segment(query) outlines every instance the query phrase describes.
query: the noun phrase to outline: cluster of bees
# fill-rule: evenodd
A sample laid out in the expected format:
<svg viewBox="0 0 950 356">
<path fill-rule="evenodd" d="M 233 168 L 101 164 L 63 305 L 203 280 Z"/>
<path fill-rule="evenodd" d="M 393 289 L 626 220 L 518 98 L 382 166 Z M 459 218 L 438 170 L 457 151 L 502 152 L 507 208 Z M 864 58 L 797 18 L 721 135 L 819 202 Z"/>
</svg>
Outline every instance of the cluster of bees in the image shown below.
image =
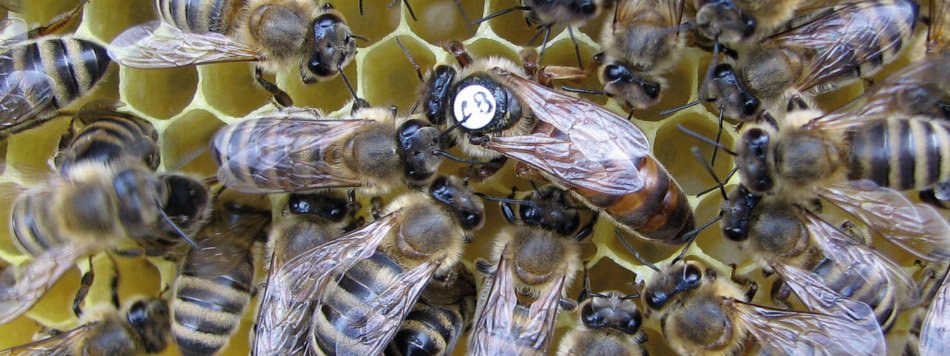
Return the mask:
<svg viewBox="0 0 950 356">
<path fill-rule="evenodd" d="M 40 27 L 10 17 L 0 25 L 0 138 L 6 138 L 68 114 L 73 120 L 50 163 L 54 170 L 44 183 L 21 188 L 11 206 L 10 238 L 31 259 L 0 274 L 0 324 L 24 314 L 78 260 L 95 253 L 158 255 L 178 262 L 178 276 L 160 295 L 85 308 L 83 303 L 94 278 L 92 269 L 84 275 L 73 306 L 80 325 L 72 330 L 43 332 L 34 342 L 4 350 L 0 354 L 133 354 L 162 352 L 172 339 L 184 354 L 214 354 L 229 342 L 245 312 L 256 315 L 250 346 L 254 354 L 449 354 L 465 336 L 469 354 L 643 354 L 645 342 L 665 342 L 680 354 L 884 354 L 886 334 L 901 311 L 924 307 L 907 351 L 933 355 L 950 353 L 950 293 L 946 266 L 950 256 L 950 225 L 938 211 L 950 197 L 950 60 L 945 31 L 950 12 L 947 0 L 805 0 L 795 1 L 529 0 L 481 20 L 518 11 L 545 36 L 540 51 L 524 50 L 521 65 L 500 57 L 473 58 L 459 41 L 443 45 L 458 63 L 437 65 L 424 75 L 417 104 L 406 116 L 359 98 L 344 73 L 362 40 L 331 5 L 307 1 L 154 0 L 158 20 L 128 29 L 107 46 L 58 33 L 86 3 Z M 95 87 L 111 64 L 139 68 L 169 68 L 231 61 L 254 61 L 256 83 L 273 96 L 274 111 L 253 114 L 216 132 L 208 150 L 219 167 L 215 178 L 160 170 L 159 133 L 149 122 L 123 110 L 119 102 L 92 101 L 73 113 L 64 110 Z M 741 122 L 740 141 L 733 149 L 683 128 L 685 132 L 733 157 L 740 184 L 729 192 L 700 154 L 696 166 L 711 173 L 724 200 L 717 218 L 698 225 L 683 189 L 652 154 L 648 137 L 627 118 L 576 95 L 606 95 L 627 107 L 631 115 L 655 105 L 676 81 L 667 77 L 687 46 L 710 50 L 713 60 L 699 89 L 699 102 L 718 108 L 721 118 Z M 580 249 L 603 218 L 635 259 L 655 272 L 633 285 L 635 292 L 592 291 Z M 724 277 L 686 254 L 699 232 L 718 222 L 724 235 L 782 281 L 773 291 L 773 307 L 751 303 L 758 285 L 741 276 Z M 607 13 L 596 62 L 602 92 L 555 84 L 589 75 L 583 68 L 540 65 L 552 27 L 581 25 Z M 308 84 L 342 76 L 353 98 L 350 114 L 331 118 L 315 109 L 294 106 L 292 97 L 264 75 L 292 69 Z M 906 49 L 916 31 L 926 31 L 926 48 L 911 64 L 873 85 L 860 98 L 827 113 L 815 109 L 817 96 L 874 75 Z M 836 206 L 874 233 L 916 256 L 931 270 L 926 281 L 917 281 L 852 229 L 831 224 L 822 217 L 822 205 Z M 497 204 L 507 222 L 495 237 L 492 253 L 468 270 L 460 261 L 467 242 L 486 224 L 486 209 Z M 533 189 L 498 197 L 475 190 L 509 163 Z M 642 258 L 625 235 L 635 235 L 653 244 L 684 247 L 681 254 L 659 267 Z M 555 320 L 562 310 L 577 313 L 578 326 L 554 344 Z M 659 320 L 665 340 L 646 340 L 641 328 L 644 316 Z M 564 293 L 582 270 L 584 288 L 575 301 Z M 463 175 L 446 175 L 440 168 L 447 159 L 467 166 Z M 17 13 L 20 1 L 4 0 L 0 5 Z M 921 191 L 922 202 L 909 200 L 902 191 Z M 261 262 L 267 277 L 255 279 L 255 260 Z M 377 197 L 405 190 L 388 203 Z M 263 258 L 255 258 L 255 244 L 264 244 Z M 129 239 L 140 249 L 119 250 Z"/>
</svg>

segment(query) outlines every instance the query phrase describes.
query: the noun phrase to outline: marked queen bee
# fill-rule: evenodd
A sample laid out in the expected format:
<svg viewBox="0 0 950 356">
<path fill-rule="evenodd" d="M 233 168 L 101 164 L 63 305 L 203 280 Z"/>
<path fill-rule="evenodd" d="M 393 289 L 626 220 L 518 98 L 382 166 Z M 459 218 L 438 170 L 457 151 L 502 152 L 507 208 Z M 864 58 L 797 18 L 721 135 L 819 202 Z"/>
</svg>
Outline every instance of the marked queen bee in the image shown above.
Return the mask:
<svg viewBox="0 0 950 356">
<path fill-rule="evenodd" d="M 256 61 L 255 78 L 262 88 L 274 95 L 276 102 L 283 106 L 292 106 L 292 100 L 288 94 L 263 77 L 264 73 L 274 73 L 285 68 L 299 67 L 302 82 L 309 84 L 334 78 L 353 58 L 356 52 L 356 36 L 351 32 L 342 15 L 329 3 L 320 6 L 317 1 L 231 0 L 154 0 L 157 12 L 162 19 L 131 28 L 119 35 L 109 46 L 109 54 L 120 64 L 135 68 L 170 68 L 209 63 L 241 61 Z"/>
<path fill-rule="evenodd" d="M 377 220 L 361 228 L 299 253 L 271 271 L 261 301 L 254 343 L 272 344 L 284 339 L 299 340 L 304 329 L 299 327 L 305 318 L 311 318 L 308 343 L 310 352 L 321 354 L 361 355 L 381 353 L 397 334 L 402 323 L 433 276 L 440 275 L 452 270 L 461 257 L 464 242 L 471 231 L 481 227 L 484 222 L 483 203 L 456 178 L 437 177 L 426 192 L 409 192 L 400 196 L 388 205 Z"/>
<path fill-rule="evenodd" d="M 625 119 L 594 103 L 567 95 L 526 79 L 528 74 L 509 61 L 497 58 L 472 61 L 459 42 L 448 46 L 462 64 L 461 69 L 445 66 L 437 67 L 427 81 L 423 101 L 426 114 L 432 123 L 448 125 L 465 153 L 481 159 L 497 159 L 503 156 L 512 158 L 539 172 L 553 183 L 570 191 L 587 205 L 604 212 L 621 225 L 649 239 L 669 244 L 683 244 L 684 237 L 695 225 L 693 213 L 680 186 L 651 154 L 648 140 L 641 130 Z"/>
</svg>

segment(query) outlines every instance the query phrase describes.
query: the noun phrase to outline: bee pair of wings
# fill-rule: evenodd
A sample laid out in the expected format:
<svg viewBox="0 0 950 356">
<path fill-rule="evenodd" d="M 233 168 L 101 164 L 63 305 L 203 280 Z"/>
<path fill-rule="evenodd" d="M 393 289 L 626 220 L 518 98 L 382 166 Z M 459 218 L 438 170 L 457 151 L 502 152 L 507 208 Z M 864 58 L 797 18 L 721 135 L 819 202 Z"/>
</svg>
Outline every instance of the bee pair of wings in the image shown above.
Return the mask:
<svg viewBox="0 0 950 356">
<path fill-rule="evenodd" d="M 38 124 L 36 116 L 50 110 L 54 104 L 54 96 L 52 80 L 47 74 L 40 70 L 24 69 L 0 73 L 0 137 L 6 137 L 27 126 Z M 10 48 L 27 40 L 28 29 L 26 23 L 21 19 L 12 18 L 0 20 L 0 61 L 7 62 L 12 62 Z"/>
<path fill-rule="evenodd" d="M 357 263 L 372 256 L 381 242 L 399 224 L 401 211 L 396 211 L 350 233 L 303 252 L 285 261 L 273 259 L 260 305 L 253 348 L 255 355 L 283 354 L 289 351 L 281 349 L 283 345 L 299 344 L 296 340 L 306 339 L 307 328 L 299 327 L 309 321 L 312 316 L 308 310 L 314 305 L 313 312 L 320 313 L 322 304 L 327 297 L 324 292 L 329 284 L 333 283 Z M 404 318 L 411 310 L 423 290 L 441 264 L 434 261 L 428 261 L 395 276 L 385 290 L 363 308 L 359 308 L 359 315 L 352 311 L 340 317 L 353 321 L 339 332 L 355 337 L 345 340 L 339 340 L 334 354 L 349 355 L 379 355 L 395 335 Z"/>
<path fill-rule="evenodd" d="M 796 80 L 796 89 L 803 92 L 815 89 L 823 91 L 820 87 L 841 77 L 853 74 L 858 66 L 873 60 L 879 60 L 896 46 L 906 44 L 898 34 L 903 32 L 910 33 L 913 28 L 903 28 L 914 24 L 916 19 L 912 4 L 900 2 L 866 2 L 846 1 L 845 4 L 828 9 L 817 16 L 803 15 L 807 19 L 800 25 L 772 35 L 762 40 L 762 44 L 779 48 L 798 49 L 804 56 L 804 74 Z"/>
<path fill-rule="evenodd" d="M 766 354 L 853 355 L 882 355 L 886 353 L 884 337 L 872 311 L 866 304 L 842 298 L 827 288 L 809 272 L 788 266 L 781 266 L 782 271 L 790 278 L 798 280 L 800 284 L 789 284 L 802 299 L 813 302 L 809 307 L 814 308 L 814 312 L 803 312 L 774 309 L 755 305 L 728 298 L 722 300 L 723 306 L 739 318 L 739 324 L 755 338 Z"/>
<path fill-rule="evenodd" d="M 116 37 L 108 47 L 109 56 L 115 61 L 125 66 L 136 68 L 170 68 L 202 64 L 241 61 L 256 61 L 262 59 L 262 55 L 247 45 L 236 41 L 222 34 L 214 32 L 200 33 L 186 32 L 171 24 L 163 21 L 151 21 L 128 29 Z"/>
<path fill-rule="evenodd" d="M 62 356 L 67 356 L 72 354 L 72 349 L 74 345 L 79 344 L 84 340 L 88 340 L 92 334 L 98 322 L 83 324 L 73 329 L 61 332 L 49 337 L 26 344 L 3 350 L 0 350 L 0 356 L 31 355 Z"/>
<path fill-rule="evenodd" d="M 94 251 L 93 244 L 79 242 L 53 247 L 42 254 L 18 266 L 7 266 L 0 274 L 0 325 L 12 321 L 30 309 L 60 277 L 73 268 L 77 259 Z"/>
<path fill-rule="evenodd" d="M 483 306 L 479 306 L 474 325 L 469 340 L 469 353 L 476 355 L 495 355 L 512 349 L 513 345 L 525 345 L 538 354 L 544 354 L 547 350 L 554 333 L 555 323 L 562 291 L 566 276 L 552 276 L 556 279 L 542 290 L 538 297 L 528 307 L 523 325 L 515 324 L 519 321 L 515 314 L 518 307 L 517 294 L 512 276 L 515 271 L 504 250 L 493 274 L 486 281 L 489 285 Z"/>
</svg>

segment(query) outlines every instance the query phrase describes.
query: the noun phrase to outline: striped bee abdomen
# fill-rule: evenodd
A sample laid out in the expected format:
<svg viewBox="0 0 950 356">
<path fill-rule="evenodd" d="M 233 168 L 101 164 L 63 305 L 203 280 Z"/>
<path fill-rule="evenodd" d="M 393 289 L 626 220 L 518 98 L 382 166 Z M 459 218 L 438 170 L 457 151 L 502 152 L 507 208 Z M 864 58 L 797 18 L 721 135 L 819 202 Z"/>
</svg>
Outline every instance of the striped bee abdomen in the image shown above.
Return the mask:
<svg viewBox="0 0 950 356">
<path fill-rule="evenodd" d="M 53 107 L 37 116 L 46 116 L 56 109 L 64 107 L 93 88 L 96 83 L 103 77 L 111 61 L 104 47 L 96 43 L 85 40 L 68 37 L 61 38 L 47 38 L 15 45 L 3 53 L 0 57 L 0 73 L 8 74 L 17 71 L 35 71 L 46 75 L 53 95 Z"/>
<path fill-rule="evenodd" d="M 847 134 L 850 145 L 849 170 L 848 178 L 852 180 L 869 179 L 882 186 L 900 190 L 925 189 L 937 183 L 950 180 L 950 154 L 946 154 L 950 146 L 950 131 L 944 122 L 923 117 L 897 118 L 875 120 L 851 130 Z"/>
<path fill-rule="evenodd" d="M 161 19 L 187 32 L 198 33 L 214 32 L 223 34 L 227 34 L 237 27 L 236 21 L 248 0 L 155 0 L 157 12 Z"/>
</svg>

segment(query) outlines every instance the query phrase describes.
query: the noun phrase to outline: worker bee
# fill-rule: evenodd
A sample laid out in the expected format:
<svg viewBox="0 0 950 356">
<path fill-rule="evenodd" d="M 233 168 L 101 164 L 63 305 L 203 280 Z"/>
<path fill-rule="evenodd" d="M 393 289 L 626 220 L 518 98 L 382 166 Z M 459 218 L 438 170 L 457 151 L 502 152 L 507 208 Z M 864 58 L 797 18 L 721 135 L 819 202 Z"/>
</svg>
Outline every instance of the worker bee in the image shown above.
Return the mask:
<svg viewBox="0 0 950 356">
<path fill-rule="evenodd" d="M 505 199 L 502 205 L 503 215 L 510 224 L 496 236 L 492 257 L 494 263 L 481 260 L 476 261 L 476 268 L 487 275 L 480 293 L 473 330 L 469 338 L 468 350 L 470 354 L 483 355 L 545 354 L 553 337 L 555 319 L 564 289 L 569 286 L 580 265 L 579 243 L 592 234 L 595 218 L 581 227 L 579 210 L 573 208 L 569 193 L 548 185 L 535 191 L 525 200 Z"/>
<path fill-rule="evenodd" d="M 106 101 L 94 101 L 87 104 L 75 114 L 69 132 L 60 139 L 60 149 L 53 159 L 55 167 L 59 167 L 61 174 L 66 174 L 75 165 L 86 160 L 107 163 L 128 156 L 139 159 L 148 169 L 156 170 L 160 162 L 157 130 L 147 121 L 135 115 L 116 111 L 117 103 Z M 77 122 L 83 126 L 77 132 Z"/>
<path fill-rule="evenodd" d="M 680 186 L 650 153 L 649 141 L 641 130 L 625 119 L 594 103 L 566 95 L 526 79 L 526 73 L 508 61 L 496 58 L 472 62 L 462 59 L 462 71 L 446 66 L 437 67 L 425 85 L 428 95 L 423 98 L 426 115 L 436 124 L 443 122 L 458 129 L 453 132 L 463 152 L 481 159 L 495 159 L 504 155 L 525 164 L 564 189 L 569 189 L 587 205 L 606 212 L 611 218 L 626 228 L 635 230 L 645 238 L 670 244 L 684 243 L 684 235 L 695 227 L 693 213 Z M 450 45 L 456 52 L 465 54 L 461 44 Z"/>
<path fill-rule="evenodd" d="M 460 259 L 464 241 L 468 241 L 470 232 L 481 227 L 484 222 L 483 203 L 456 178 L 437 177 L 426 192 L 412 191 L 399 196 L 384 209 L 377 220 L 361 228 L 312 248 L 300 252 L 269 273 L 267 285 L 261 300 L 256 329 L 255 343 L 275 344 L 284 340 L 300 340 L 301 323 L 304 318 L 311 318 L 308 345 L 311 352 L 329 354 L 380 354 L 392 340 L 401 324 L 432 277 L 449 272 Z M 303 314 L 311 308 L 313 315 Z"/>
<path fill-rule="evenodd" d="M 28 189 L 18 195 L 13 203 L 10 224 L 13 243 L 21 252 L 33 256 L 33 260 L 15 268 L 8 268 L 3 272 L 7 276 L 0 292 L 0 305 L 9 306 L 0 313 L 0 322 L 9 321 L 29 309 L 72 265 L 77 258 L 90 253 L 117 248 L 121 242 L 130 239 L 139 244 L 147 255 L 166 254 L 184 241 L 194 244 L 189 236 L 202 226 L 208 212 L 209 195 L 203 182 L 183 174 L 155 174 L 134 160 L 126 159 L 107 164 L 100 162 L 84 162 L 75 165 L 67 176 L 55 176 L 48 182 Z"/>
<path fill-rule="evenodd" d="M 69 36 L 47 36 L 72 19 L 84 5 L 84 0 L 76 9 L 46 26 L 29 31 L 23 19 L 10 18 L 0 21 L 0 104 L 4 109 L 0 119 L 0 139 L 40 125 L 54 118 L 57 112 L 91 91 L 105 74 L 111 61 L 106 48 L 94 42 Z"/>
<path fill-rule="evenodd" d="M 208 355 L 217 353 L 237 330 L 244 311 L 250 301 L 253 288 L 254 266 L 251 246 L 256 239 L 264 239 L 264 230 L 270 220 L 270 211 L 267 206 L 252 200 L 267 200 L 263 196 L 241 199 L 242 197 L 224 196 L 232 191 L 226 191 L 217 197 L 212 219 L 200 232 L 196 240 L 201 247 L 191 249 L 181 262 L 173 289 L 175 293 L 171 303 L 172 317 L 172 335 L 184 355 Z"/>
<path fill-rule="evenodd" d="M 645 109 L 659 102 L 663 90 L 668 84 L 664 77 L 678 62 L 685 39 L 679 25 L 682 9 L 678 9 L 677 3 L 683 3 L 673 0 L 620 0 L 615 10 L 613 21 L 605 24 L 601 34 L 600 43 L 604 51 L 595 57 L 595 61 L 602 64 L 599 73 L 600 80 L 605 86 L 604 92 L 633 109 Z"/>
<path fill-rule="evenodd" d="M 816 295 L 800 294 L 814 299 L 828 298 L 827 304 L 815 303 L 827 309 L 821 311 L 803 312 L 774 309 L 749 303 L 756 289 L 743 292 L 738 284 L 718 277 L 718 273 L 699 262 L 683 260 L 681 255 L 662 268 L 652 267 L 658 272 L 646 282 L 642 297 L 649 317 L 659 319 L 663 333 L 672 348 L 680 354 L 700 355 L 731 354 L 758 346 L 763 352 L 773 354 L 792 354 L 804 352 L 818 354 L 883 354 L 885 350 L 884 338 L 871 310 L 865 304 L 842 298 L 829 298 L 836 295 L 805 272 L 793 267 L 789 267 L 795 277 L 812 278 L 807 284 Z"/>
<path fill-rule="evenodd" d="M 282 218 L 271 228 L 266 248 L 264 265 L 268 272 L 266 286 L 272 285 L 276 270 L 280 271 L 286 263 L 300 255 L 342 235 L 352 228 L 348 225 L 354 223 L 351 218 L 359 208 L 352 193 L 346 198 L 334 191 L 323 191 L 318 193 L 308 194 L 291 194 L 286 205 L 281 214 Z M 282 300 L 283 305 L 278 309 L 262 304 L 257 318 L 284 318 L 284 323 L 260 327 L 260 322 L 256 325 L 252 350 L 253 355 L 300 354 L 307 352 L 307 341 L 314 304 L 311 300 L 297 298 Z M 289 310 L 296 310 L 296 313 L 290 313 Z"/>
<path fill-rule="evenodd" d="M 895 190 L 926 189 L 950 180 L 950 169 L 939 163 L 946 150 L 943 142 L 950 142 L 950 128 L 945 120 L 936 120 L 929 116 L 908 114 L 923 111 L 927 113 L 939 110 L 939 103 L 921 99 L 928 83 L 903 85 L 908 81 L 888 79 L 868 92 L 867 97 L 826 114 L 811 110 L 791 112 L 781 123 L 752 125 L 742 135 L 736 154 L 736 163 L 742 184 L 752 195 L 772 194 L 789 198 L 818 196 L 843 209 L 887 239 L 928 261 L 938 261 L 950 255 L 950 226 L 940 214 L 928 205 L 912 203 Z M 937 62 L 927 61 L 924 67 L 935 68 Z M 945 77 L 946 72 L 931 72 L 934 77 Z M 915 106 L 926 102 L 929 107 Z"/>
<path fill-rule="evenodd" d="M 578 317 L 578 325 L 562 338 L 557 354 L 561 356 L 599 354 L 606 355 L 642 356 L 647 354 L 641 346 L 646 340 L 646 336 L 640 329 L 642 325 L 642 315 L 633 300 L 640 298 L 640 294 L 624 295 L 617 291 L 609 291 L 598 293 L 591 293 L 589 279 L 585 268 L 584 281 L 584 287 L 578 301 L 577 313 Z"/>
<path fill-rule="evenodd" d="M 422 120 L 410 119 L 397 119 L 393 110 L 381 108 L 364 108 L 343 119 L 319 119 L 315 112 L 304 110 L 266 114 L 227 126 L 215 135 L 212 145 L 212 154 L 219 166 L 217 177 L 226 186 L 247 193 L 309 192 L 329 188 L 356 187 L 369 194 L 380 194 L 388 192 L 403 183 L 413 188 L 424 187 L 431 182 L 440 163 L 441 132 Z"/>
<path fill-rule="evenodd" d="M 79 321 L 79 327 L 66 331 L 54 331 L 51 336 L 26 344 L 0 351 L 0 355 L 45 354 L 92 355 L 129 355 L 161 352 L 166 349 L 170 325 L 168 303 L 162 298 L 138 298 L 129 302 L 121 311 L 117 305 L 107 304 L 94 306 L 92 310 L 84 312 Z"/>
<path fill-rule="evenodd" d="M 528 24 L 538 27 L 539 31 L 543 31 L 544 35 L 542 43 L 541 57 L 543 57 L 552 28 L 557 25 L 565 25 L 574 44 L 578 67 L 584 67 L 582 62 L 578 45 L 573 32 L 574 27 L 582 26 L 588 22 L 598 17 L 603 10 L 609 8 L 615 0 L 521 0 L 519 5 L 500 10 L 474 22 L 477 24 L 514 11 L 524 11 L 525 20 Z"/>
<path fill-rule="evenodd" d="M 256 61 L 255 78 L 262 88 L 271 93 L 278 104 L 292 107 L 292 100 L 288 94 L 262 76 L 266 73 L 274 73 L 286 68 L 299 67 L 301 79 L 304 83 L 309 84 L 334 78 L 355 57 L 357 36 L 351 32 L 343 16 L 329 3 L 322 5 L 315 1 L 250 1 L 228 0 L 155 0 L 156 9 L 161 19 L 131 28 L 119 35 L 109 46 L 109 54 L 120 64 L 135 68 L 167 68 L 219 62 Z"/>
<path fill-rule="evenodd" d="M 423 292 L 413 309 L 406 317 L 401 327 L 386 350 L 386 355 L 448 355 L 452 354 L 463 331 L 470 328 L 476 304 L 476 294 L 474 278 L 462 264 L 456 264 L 455 269 L 446 275 L 436 275 Z"/>
<path fill-rule="evenodd" d="M 801 16 L 822 8 L 838 4 L 858 2 L 853 0 L 720 0 L 713 1 L 704 0 L 695 0 L 694 4 L 696 9 L 695 22 L 695 29 L 702 35 L 709 39 L 733 46 L 743 46 L 783 29 L 797 16 Z"/>
<path fill-rule="evenodd" d="M 703 83 L 704 91 L 732 118 L 746 120 L 757 118 L 763 111 L 773 116 L 786 111 L 810 107 L 810 98 L 815 95 L 831 91 L 848 84 L 859 78 L 868 78 L 896 58 L 899 51 L 909 40 L 916 26 L 918 6 L 915 2 L 907 0 L 868 1 L 839 6 L 801 25 L 766 38 L 741 53 L 738 59 L 738 71 L 728 64 L 717 65 L 714 76 Z"/>
<path fill-rule="evenodd" d="M 873 309 L 877 321 L 885 333 L 892 326 L 899 312 L 916 306 L 918 300 L 916 284 L 894 262 L 868 246 L 855 240 L 813 213 L 801 207 L 766 196 L 754 209 L 751 220 L 748 224 L 748 234 L 736 236 L 727 231 L 725 235 L 729 238 L 737 237 L 741 248 L 756 258 L 766 270 L 777 272 L 785 284 L 794 284 L 799 289 L 812 288 L 799 279 L 789 278 L 787 265 L 813 273 L 819 282 L 842 297 L 865 303 Z M 726 222 L 732 220 L 730 203 L 741 199 L 731 199 L 725 203 L 723 218 Z M 788 290 L 773 290 L 773 300 L 781 301 L 787 297 Z M 811 308 L 816 299 L 801 298 L 807 307 Z M 733 192 L 733 196 L 743 193 L 741 189 Z"/>
</svg>

